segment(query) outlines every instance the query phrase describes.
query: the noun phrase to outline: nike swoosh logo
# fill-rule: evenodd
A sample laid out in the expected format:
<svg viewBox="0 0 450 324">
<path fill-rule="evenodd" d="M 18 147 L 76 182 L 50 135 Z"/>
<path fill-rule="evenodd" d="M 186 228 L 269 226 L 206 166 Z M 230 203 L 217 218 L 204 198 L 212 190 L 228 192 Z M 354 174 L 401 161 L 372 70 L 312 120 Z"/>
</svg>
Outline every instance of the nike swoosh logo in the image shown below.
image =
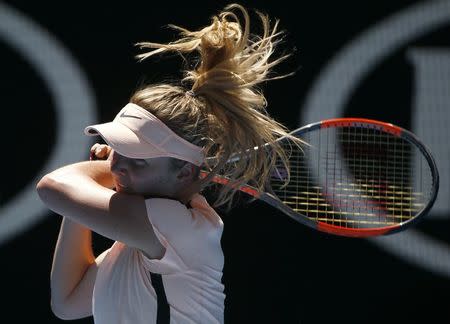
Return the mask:
<svg viewBox="0 0 450 324">
<path fill-rule="evenodd" d="M 131 115 L 127 115 L 126 112 L 124 112 L 119 116 L 124 118 L 126 117 L 130 118 L 143 119 L 137 116 Z"/>
</svg>

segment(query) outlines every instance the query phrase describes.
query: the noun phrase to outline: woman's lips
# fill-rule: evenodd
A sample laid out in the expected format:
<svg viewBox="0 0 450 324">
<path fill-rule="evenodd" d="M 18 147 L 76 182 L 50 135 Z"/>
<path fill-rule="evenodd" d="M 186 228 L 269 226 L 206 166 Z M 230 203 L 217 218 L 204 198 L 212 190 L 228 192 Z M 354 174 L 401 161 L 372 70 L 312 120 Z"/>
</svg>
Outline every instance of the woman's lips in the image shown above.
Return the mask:
<svg viewBox="0 0 450 324">
<path fill-rule="evenodd" d="M 115 184 L 116 188 L 116 189 L 125 190 L 128 188 L 127 186 L 123 184 L 119 181 L 116 179 L 114 179 Z"/>
<path fill-rule="evenodd" d="M 126 186 L 125 186 L 119 183 L 117 183 L 116 186 L 122 189 L 126 189 L 128 187 Z"/>
</svg>

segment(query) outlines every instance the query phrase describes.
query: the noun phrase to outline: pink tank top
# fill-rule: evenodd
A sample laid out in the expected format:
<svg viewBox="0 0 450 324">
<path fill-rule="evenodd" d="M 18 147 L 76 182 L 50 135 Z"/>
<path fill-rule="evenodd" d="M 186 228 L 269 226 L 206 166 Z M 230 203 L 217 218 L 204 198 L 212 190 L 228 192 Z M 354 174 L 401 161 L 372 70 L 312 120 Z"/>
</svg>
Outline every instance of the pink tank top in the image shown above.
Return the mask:
<svg viewBox="0 0 450 324">
<path fill-rule="evenodd" d="M 203 196 L 196 194 L 190 202 L 192 208 L 188 208 L 176 200 L 153 198 L 146 200 L 147 212 L 155 233 L 161 243 L 166 249 L 164 256 L 160 259 L 149 259 L 138 249 L 129 247 L 116 241 L 109 250 L 99 267 L 94 288 L 93 303 L 93 316 L 96 324 L 147 324 L 156 323 L 157 305 L 157 297 L 151 282 L 150 272 L 161 274 L 167 300 L 170 306 L 170 323 L 224 323 L 224 287 L 221 281 L 224 262 L 224 257 L 220 242 L 223 230 L 223 222 Z"/>
</svg>

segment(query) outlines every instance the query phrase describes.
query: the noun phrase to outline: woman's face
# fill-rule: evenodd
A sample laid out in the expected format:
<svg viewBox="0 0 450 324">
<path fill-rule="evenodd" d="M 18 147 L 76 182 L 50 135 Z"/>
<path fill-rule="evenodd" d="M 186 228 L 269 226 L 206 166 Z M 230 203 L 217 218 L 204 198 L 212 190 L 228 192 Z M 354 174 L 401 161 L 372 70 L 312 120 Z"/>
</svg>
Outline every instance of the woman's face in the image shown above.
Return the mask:
<svg viewBox="0 0 450 324">
<path fill-rule="evenodd" d="M 180 184 L 176 172 L 171 168 L 170 157 L 163 157 L 148 159 L 134 159 L 123 156 L 112 150 L 111 167 L 111 172 L 113 177 L 117 192 L 123 192 L 131 194 L 138 194 L 147 198 L 152 197 L 164 197 L 173 198 Z"/>
</svg>

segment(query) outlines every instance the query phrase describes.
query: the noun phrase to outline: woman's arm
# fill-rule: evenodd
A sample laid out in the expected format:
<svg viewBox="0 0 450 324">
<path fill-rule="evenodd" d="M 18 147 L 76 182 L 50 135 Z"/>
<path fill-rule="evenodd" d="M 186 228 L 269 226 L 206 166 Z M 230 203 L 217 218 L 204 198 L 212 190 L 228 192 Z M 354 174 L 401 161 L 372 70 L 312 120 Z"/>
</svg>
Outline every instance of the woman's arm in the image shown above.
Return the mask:
<svg viewBox="0 0 450 324">
<path fill-rule="evenodd" d="M 51 272 L 51 307 L 54 314 L 58 317 L 65 320 L 70 320 L 82 318 L 92 315 L 92 299 L 94 286 L 98 268 L 109 250 L 106 250 L 95 259 L 92 251 L 91 238 L 91 231 L 85 227 L 75 223 L 66 218 L 63 218 L 54 254 Z"/>
<path fill-rule="evenodd" d="M 146 213 L 145 197 L 123 193 L 117 193 L 110 189 L 113 185 L 109 161 L 86 161 L 65 166 L 44 176 L 37 185 L 37 191 L 42 201 L 54 212 L 85 226 L 101 235 L 111 239 L 123 242 L 131 246 L 145 249 L 148 244 L 149 236 L 154 235 Z"/>
<path fill-rule="evenodd" d="M 38 184 L 37 188 L 39 194 L 39 188 L 43 180 L 50 179 L 57 181 L 63 180 L 67 177 L 82 177 L 90 179 L 94 181 L 98 184 L 106 188 L 112 189 L 114 186 L 113 179 L 110 170 L 110 161 L 108 160 L 104 161 L 99 160 L 95 161 L 85 161 L 67 165 L 60 168 L 44 176 Z"/>
<path fill-rule="evenodd" d="M 84 277 L 88 279 L 85 275 L 90 266 L 95 263 L 95 259 L 91 244 L 91 231 L 85 227 L 69 220 L 68 218 L 63 218 L 53 258 L 50 281 L 51 287 L 51 306 L 55 315 L 63 319 L 74 319 L 89 316 L 93 313 L 91 303 L 93 284 L 93 280 L 85 280 L 84 298 L 75 298 L 80 295 L 77 288 Z"/>
<path fill-rule="evenodd" d="M 66 319 L 73 319 L 87 316 L 91 314 L 92 293 L 98 266 L 104 255 L 99 256 L 94 263 L 94 258 L 91 246 L 91 230 L 113 240 L 120 241 L 130 246 L 138 248 L 151 255 L 157 239 L 149 222 L 145 205 L 145 199 L 141 196 L 118 193 L 110 189 L 114 185 L 110 170 L 110 161 L 91 161 L 77 163 L 65 166 L 44 176 L 37 185 L 37 192 L 44 203 L 56 213 L 64 216 L 54 255 L 51 278 L 52 298 L 52 309 L 57 316 Z"/>
</svg>

